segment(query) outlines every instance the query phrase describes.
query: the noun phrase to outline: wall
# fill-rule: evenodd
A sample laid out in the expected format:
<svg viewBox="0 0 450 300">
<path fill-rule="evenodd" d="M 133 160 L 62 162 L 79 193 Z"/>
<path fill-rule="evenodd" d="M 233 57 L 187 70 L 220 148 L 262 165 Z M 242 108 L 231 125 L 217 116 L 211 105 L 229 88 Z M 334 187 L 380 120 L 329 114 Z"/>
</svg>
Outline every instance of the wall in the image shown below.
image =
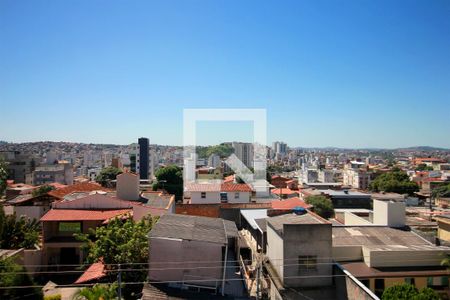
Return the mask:
<svg viewBox="0 0 450 300">
<path fill-rule="evenodd" d="M 116 184 L 117 197 L 124 200 L 139 200 L 139 178 L 137 175 L 129 173 L 123 173 L 117 176 L 117 186 Z"/>
<path fill-rule="evenodd" d="M 228 203 L 249 203 L 250 201 L 250 193 L 248 192 L 238 192 L 239 194 L 239 198 L 237 199 L 235 199 L 235 192 L 228 192 Z"/>
<path fill-rule="evenodd" d="M 283 276 L 284 272 L 283 265 L 284 254 L 283 247 L 283 240 L 272 228 L 268 223 L 267 228 L 267 256 L 270 260 L 270 262 L 274 268 L 280 278 L 280 281 L 283 282 Z"/>
<path fill-rule="evenodd" d="M 16 218 L 18 219 L 22 216 L 32 219 L 40 220 L 40 219 L 44 214 L 45 208 L 42 206 L 14 206 L 14 211 L 16 214 Z"/>
<path fill-rule="evenodd" d="M 431 245 L 429 250 L 425 250 L 423 246 L 422 249 L 414 249 L 408 250 L 406 246 L 404 250 L 395 250 L 391 249 L 387 250 L 383 249 L 370 249 L 366 247 L 363 247 L 363 252 L 366 264 L 370 267 L 397 267 L 420 266 L 440 266 L 442 259 L 447 251 L 439 249 Z M 435 250 L 431 250 L 432 246 Z M 413 245 L 408 247 L 414 247 Z"/>
<path fill-rule="evenodd" d="M 150 247 L 149 260 L 149 279 L 157 281 L 172 281 L 191 280 L 191 283 L 196 285 L 217 286 L 221 285 L 223 266 L 221 262 L 223 260 L 222 253 L 222 245 L 213 243 L 164 238 L 149 238 Z M 193 282 L 192 280 L 205 280 L 201 282 Z"/>
<path fill-rule="evenodd" d="M 405 225 L 405 203 L 403 202 L 387 201 L 377 200 L 373 199 L 373 223 L 377 225 L 385 225 L 393 227 L 401 227 Z"/>
<path fill-rule="evenodd" d="M 221 202 L 220 199 L 220 193 L 218 192 L 206 192 L 206 198 L 201 198 L 201 192 L 190 192 L 191 196 L 191 203 L 194 204 L 217 204 Z"/>
<path fill-rule="evenodd" d="M 175 208 L 175 212 L 178 214 L 192 215 L 196 216 L 200 216 L 213 217 L 218 218 L 220 215 L 220 204 L 176 204 Z"/>
<path fill-rule="evenodd" d="M 363 259 L 362 254 L 362 247 L 359 245 L 354 246 L 348 245 L 350 246 L 333 246 L 332 249 L 332 253 L 333 259 L 339 262 L 352 261 L 360 260 Z"/>
<path fill-rule="evenodd" d="M 42 250 L 24 250 L 23 262 L 28 272 L 33 272 L 38 270 L 42 264 Z"/>
<path fill-rule="evenodd" d="M 442 240 L 450 242 L 450 222 L 448 222 L 442 221 L 438 219 L 438 238 L 442 239 Z"/>
<path fill-rule="evenodd" d="M 329 286 L 332 284 L 332 258 L 332 228 L 331 224 L 285 224 L 283 227 L 284 252 L 283 256 L 285 264 L 284 269 L 284 285 L 291 287 L 306 287 Z M 316 256 L 317 260 L 316 269 L 312 270 L 300 270 L 298 264 L 298 256 Z M 287 277 L 303 276 L 303 278 L 287 278 Z M 322 277 L 313 277 L 315 276 L 324 276 Z"/>
<path fill-rule="evenodd" d="M 373 225 L 371 222 L 351 212 L 344 212 L 344 219 L 345 225 Z"/>
</svg>

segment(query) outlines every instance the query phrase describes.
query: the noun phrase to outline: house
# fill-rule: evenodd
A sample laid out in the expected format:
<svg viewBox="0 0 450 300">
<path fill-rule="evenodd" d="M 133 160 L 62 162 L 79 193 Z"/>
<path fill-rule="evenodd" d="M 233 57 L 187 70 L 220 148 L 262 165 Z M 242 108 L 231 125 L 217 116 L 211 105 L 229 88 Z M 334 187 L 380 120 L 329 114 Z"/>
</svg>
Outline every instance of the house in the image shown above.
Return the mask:
<svg viewBox="0 0 450 300">
<path fill-rule="evenodd" d="M 335 208 L 370 208 L 372 200 L 370 194 L 364 193 L 358 191 L 350 190 L 322 190 L 321 193 L 330 198 Z"/>
<path fill-rule="evenodd" d="M 230 183 L 190 183 L 185 186 L 185 199 L 187 194 L 191 197 L 185 202 L 192 204 L 238 203 L 251 203 L 251 195 L 252 191 L 251 187 L 246 184 Z"/>
<path fill-rule="evenodd" d="M 270 183 L 277 188 L 285 188 L 287 186 L 287 182 L 291 180 L 291 179 L 277 175 L 275 175 L 271 177 L 271 181 Z"/>
<path fill-rule="evenodd" d="M 272 194 L 277 196 L 282 199 L 286 199 L 294 197 L 298 197 L 299 195 L 297 190 L 292 190 L 289 188 L 278 188 L 276 189 L 272 189 L 271 192 Z"/>
<path fill-rule="evenodd" d="M 357 299 L 347 296 L 346 283 L 339 282 L 333 277 L 336 273 L 332 259 L 332 224 L 326 220 L 310 212 L 305 212 L 300 214 L 293 213 L 272 217 L 266 219 L 267 241 L 267 260 L 264 265 L 270 284 L 270 299 L 299 299 L 300 295 L 308 299 Z M 354 289 L 361 289 L 357 285 Z M 373 299 L 371 296 L 365 299 Z"/>
<path fill-rule="evenodd" d="M 441 244 L 450 246 L 450 214 L 446 214 L 448 215 L 444 215 L 436 216 L 435 219 L 437 222 L 438 228 L 437 237 L 439 240 Z"/>
<path fill-rule="evenodd" d="M 81 182 L 83 183 L 78 183 L 68 186 L 61 188 L 56 189 L 49 192 L 48 195 L 55 197 L 55 198 L 60 200 L 64 199 L 65 196 L 71 194 L 75 192 L 85 192 L 102 191 L 109 192 L 112 190 L 102 187 L 101 185 L 94 182 Z"/>
<path fill-rule="evenodd" d="M 224 295 L 242 296 L 243 288 L 242 283 L 236 279 L 240 278 L 236 273 L 234 252 L 237 246 L 237 229 L 234 223 L 220 218 L 213 218 L 172 214 L 162 216 L 149 233 L 149 280 L 157 282 L 171 282 L 168 286 L 186 289 L 192 287 L 201 290 L 207 290 Z"/>
<path fill-rule="evenodd" d="M 196 171 L 196 178 L 199 180 L 218 180 L 223 178 L 223 176 L 222 169 L 218 166 L 214 167 L 210 167 L 198 168 Z"/>
<path fill-rule="evenodd" d="M 105 224 L 110 220 L 117 217 L 131 217 L 132 209 L 128 208 L 124 204 L 122 208 L 114 207 L 116 205 L 109 205 L 100 209 L 98 206 L 94 209 L 88 202 L 84 202 L 87 207 L 83 209 L 77 208 L 73 208 L 69 205 L 60 204 L 60 207 L 48 211 L 40 220 L 42 224 L 43 232 L 43 239 L 42 243 L 43 253 L 43 264 L 47 265 L 70 264 L 81 264 L 86 255 L 81 248 L 82 242 L 78 241 L 73 235 L 77 233 L 88 233 L 90 229 L 94 229 Z M 90 199 L 93 203 L 98 202 L 98 196 Z"/>
<path fill-rule="evenodd" d="M 449 272 L 440 263 L 445 254 L 450 252 L 450 248 L 435 246 L 415 233 L 406 229 L 392 228 L 384 226 L 333 226 L 332 231 L 333 244 L 332 248 L 334 260 L 376 294 L 380 296 L 385 289 L 394 285 L 406 282 L 414 285 L 418 288 L 429 287 L 448 296 L 449 289 L 448 280 Z"/>
</svg>

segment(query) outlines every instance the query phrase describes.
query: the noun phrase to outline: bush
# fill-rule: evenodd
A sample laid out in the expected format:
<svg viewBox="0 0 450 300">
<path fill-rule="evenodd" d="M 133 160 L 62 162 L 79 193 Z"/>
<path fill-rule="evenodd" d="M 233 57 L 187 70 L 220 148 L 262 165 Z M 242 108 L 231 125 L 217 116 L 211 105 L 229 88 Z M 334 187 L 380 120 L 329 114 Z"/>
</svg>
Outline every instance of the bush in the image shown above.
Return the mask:
<svg viewBox="0 0 450 300">
<path fill-rule="evenodd" d="M 438 294 L 434 290 L 430 288 L 425 288 L 419 291 L 413 285 L 409 284 L 402 284 L 400 285 L 396 285 L 386 289 L 382 295 L 382 300 L 439 300 L 440 298 Z"/>
<path fill-rule="evenodd" d="M 44 300 L 61 300 L 61 296 L 60 294 L 56 294 L 54 295 L 50 295 L 44 296 Z"/>
</svg>

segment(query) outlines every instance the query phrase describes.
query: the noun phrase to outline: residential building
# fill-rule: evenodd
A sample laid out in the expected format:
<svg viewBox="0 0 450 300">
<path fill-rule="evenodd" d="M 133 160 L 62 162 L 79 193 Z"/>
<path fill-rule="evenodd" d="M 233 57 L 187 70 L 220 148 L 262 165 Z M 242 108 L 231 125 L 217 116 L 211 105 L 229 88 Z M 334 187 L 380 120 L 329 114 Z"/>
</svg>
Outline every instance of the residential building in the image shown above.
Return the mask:
<svg viewBox="0 0 450 300">
<path fill-rule="evenodd" d="M 450 214 L 444 214 L 439 216 L 435 216 L 435 220 L 437 221 L 438 226 L 437 237 L 440 244 L 450 246 Z"/>
<path fill-rule="evenodd" d="M 73 185 L 74 174 L 72 164 L 64 161 L 60 161 L 59 163 L 50 165 L 42 165 L 37 167 L 33 172 L 33 185 L 41 185 L 53 183 L 58 183 L 66 185 Z"/>
<path fill-rule="evenodd" d="M 37 164 L 34 158 L 29 154 L 23 153 L 19 151 L 2 151 L 0 154 L 0 158 L 3 158 L 7 164 L 8 180 L 14 180 L 14 183 L 21 183 L 32 184 L 32 173 L 35 169 Z"/>
<path fill-rule="evenodd" d="M 208 159 L 208 165 L 209 167 L 216 168 L 220 166 L 221 162 L 220 156 L 216 154 L 211 154 Z"/>
<path fill-rule="evenodd" d="M 220 218 L 213 218 L 172 214 L 162 216 L 149 233 L 149 280 L 153 282 L 172 282 L 167 286 L 186 289 L 190 287 L 201 289 L 209 289 L 214 293 L 218 293 L 224 295 L 243 296 L 243 285 L 240 277 L 232 266 L 236 266 L 235 251 L 237 244 L 237 229 L 234 223 Z M 178 267 L 173 268 L 174 264 Z"/>
<path fill-rule="evenodd" d="M 189 199 L 185 202 L 192 204 L 207 204 L 230 203 L 250 203 L 252 190 L 247 184 L 227 183 L 193 183 L 185 185 L 185 198 Z"/>
<path fill-rule="evenodd" d="M 315 288 L 332 286 L 333 282 L 332 261 L 332 227 L 331 223 L 312 213 L 306 213 L 299 215 L 293 213 L 267 218 L 267 253 L 268 263 L 265 265 L 271 282 L 270 287 L 270 299 L 284 299 L 283 294 L 286 290 L 300 288 Z"/>
</svg>

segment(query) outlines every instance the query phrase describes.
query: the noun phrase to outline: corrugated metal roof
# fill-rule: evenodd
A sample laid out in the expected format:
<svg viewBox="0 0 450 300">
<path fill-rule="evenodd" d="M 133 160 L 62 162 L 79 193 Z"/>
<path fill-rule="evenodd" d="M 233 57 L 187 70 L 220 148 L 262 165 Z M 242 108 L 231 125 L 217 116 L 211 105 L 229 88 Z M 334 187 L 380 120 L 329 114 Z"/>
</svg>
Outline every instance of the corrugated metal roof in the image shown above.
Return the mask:
<svg viewBox="0 0 450 300">
<path fill-rule="evenodd" d="M 214 218 L 195 216 L 169 214 L 161 216 L 161 217 L 149 234 L 149 238 L 168 238 L 190 240 L 201 241 L 215 243 L 220 243 L 227 244 L 227 237 L 237 237 L 238 232 L 234 222 L 229 221 L 218 218 Z"/>
</svg>

